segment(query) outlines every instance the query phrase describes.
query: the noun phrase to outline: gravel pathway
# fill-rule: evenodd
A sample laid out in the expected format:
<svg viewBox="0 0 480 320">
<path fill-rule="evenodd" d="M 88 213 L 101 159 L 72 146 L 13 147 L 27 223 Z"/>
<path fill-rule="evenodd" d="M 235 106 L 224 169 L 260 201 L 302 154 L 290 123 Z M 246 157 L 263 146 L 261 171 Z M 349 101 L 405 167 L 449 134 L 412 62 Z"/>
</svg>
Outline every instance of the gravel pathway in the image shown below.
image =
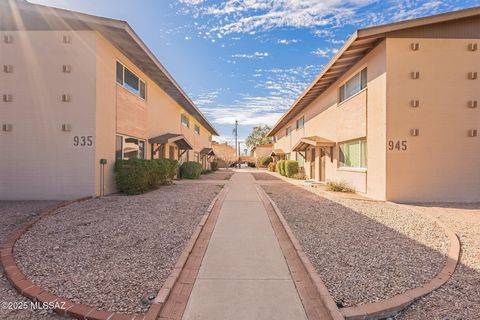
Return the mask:
<svg viewBox="0 0 480 320">
<path fill-rule="evenodd" d="M 193 184 L 165 186 L 146 194 L 132 197 L 117 195 L 76 203 L 61 209 L 55 214 L 34 225 L 15 245 L 15 255 L 19 266 L 35 283 L 57 295 L 104 310 L 130 313 L 147 311 L 148 307 L 148 295 L 155 296 L 170 273 L 183 248 L 211 202 L 221 188 L 215 185 L 200 185 Z"/>
<path fill-rule="evenodd" d="M 254 175 L 255 180 L 282 180 L 270 174 L 266 173 L 252 173 L 253 177 Z"/>
<path fill-rule="evenodd" d="M 40 213 L 45 209 L 59 203 L 56 201 L 0 201 L 0 243 L 6 240 L 8 236 L 15 228 L 31 219 Z M 48 320 L 53 319 L 61 319 L 60 317 L 45 311 L 15 310 L 8 310 L 0 306 L 0 319 L 16 320 L 31 319 L 44 319 Z M 3 269 L 0 268 L 0 302 L 14 303 L 27 302 L 29 300 L 20 295 L 10 284 L 3 274 Z"/>
<path fill-rule="evenodd" d="M 222 171 L 217 171 L 210 173 L 202 175 L 201 175 L 199 179 L 202 180 L 230 180 L 230 179 L 234 173 L 229 171 L 230 172 Z"/>
<path fill-rule="evenodd" d="M 480 204 L 451 204 L 446 206 L 438 205 L 429 205 L 429 207 L 416 207 L 417 210 L 424 210 L 439 219 L 458 235 L 461 243 L 461 252 L 459 264 L 455 272 L 446 284 L 429 295 L 421 299 L 409 308 L 402 314 L 396 318 L 406 320 L 440 319 L 443 320 L 469 320 L 480 319 Z"/>
<path fill-rule="evenodd" d="M 444 265 L 448 244 L 448 240 L 441 227 L 422 215 L 398 205 L 386 203 L 345 199 L 337 199 L 333 201 L 307 191 L 304 188 L 286 184 L 264 185 L 264 189 L 275 202 L 288 222 L 295 235 L 339 306 L 351 306 L 380 300 L 422 285 L 435 276 Z"/>
</svg>

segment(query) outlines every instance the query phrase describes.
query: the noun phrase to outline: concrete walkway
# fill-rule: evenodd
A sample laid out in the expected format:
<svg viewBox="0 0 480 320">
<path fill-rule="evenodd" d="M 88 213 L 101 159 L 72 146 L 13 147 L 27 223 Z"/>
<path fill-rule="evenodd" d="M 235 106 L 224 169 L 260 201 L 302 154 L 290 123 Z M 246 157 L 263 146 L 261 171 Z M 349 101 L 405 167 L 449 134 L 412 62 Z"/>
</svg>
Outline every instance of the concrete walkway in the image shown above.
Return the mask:
<svg viewBox="0 0 480 320">
<path fill-rule="evenodd" d="M 280 320 L 302 320 L 307 318 L 280 247 L 262 202 L 256 190 L 253 176 L 249 173 L 237 173 L 230 179 L 230 186 L 201 266 L 183 317 L 184 320 L 202 319 L 209 320 L 241 319 L 256 320 L 271 319 Z"/>
</svg>

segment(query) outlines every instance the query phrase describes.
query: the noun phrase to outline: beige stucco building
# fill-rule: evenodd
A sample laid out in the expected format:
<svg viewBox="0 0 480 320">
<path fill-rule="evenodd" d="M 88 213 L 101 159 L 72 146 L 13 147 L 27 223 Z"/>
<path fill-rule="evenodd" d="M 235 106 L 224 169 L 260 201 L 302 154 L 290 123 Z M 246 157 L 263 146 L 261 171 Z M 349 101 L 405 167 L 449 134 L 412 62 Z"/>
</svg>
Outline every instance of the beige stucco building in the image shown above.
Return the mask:
<svg viewBox="0 0 480 320">
<path fill-rule="evenodd" d="M 269 134 L 276 139 L 274 154 L 282 158 L 298 159 L 309 178 L 321 181 L 344 181 L 369 197 L 402 202 L 456 202 L 471 202 L 480 201 L 480 111 L 480 7 L 360 30 L 356 31 L 314 81 L 277 123 Z"/>
<path fill-rule="evenodd" d="M 0 130 L 0 199 L 69 199 L 100 194 L 101 159 L 106 159 L 105 171 L 105 194 L 115 192 L 114 167 L 115 159 L 141 158 L 148 159 L 166 157 L 183 161 L 198 161 L 208 168 L 212 153 L 211 138 L 218 133 L 126 22 L 104 18 L 12 0 L 0 2 Z"/>
</svg>

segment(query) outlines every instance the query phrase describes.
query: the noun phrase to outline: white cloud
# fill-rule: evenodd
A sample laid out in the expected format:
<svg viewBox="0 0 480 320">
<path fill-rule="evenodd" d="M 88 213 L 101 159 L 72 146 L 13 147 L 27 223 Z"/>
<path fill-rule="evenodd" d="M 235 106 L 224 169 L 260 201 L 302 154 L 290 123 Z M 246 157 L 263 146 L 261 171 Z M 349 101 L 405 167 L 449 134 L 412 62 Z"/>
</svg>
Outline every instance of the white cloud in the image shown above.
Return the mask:
<svg viewBox="0 0 480 320">
<path fill-rule="evenodd" d="M 190 5 L 198 5 L 204 2 L 204 0 L 178 0 L 180 3 Z"/>
<path fill-rule="evenodd" d="M 256 52 L 252 54 L 235 54 L 230 57 L 234 58 L 238 58 L 253 59 L 262 59 L 269 56 L 269 53 L 267 52 Z"/>
<path fill-rule="evenodd" d="M 301 41 L 297 39 L 281 39 L 277 41 L 279 42 L 277 43 L 287 45 L 294 43 L 297 43 Z"/>
<path fill-rule="evenodd" d="M 333 55 L 338 52 L 338 49 L 332 48 L 320 49 L 322 48 L 318 48 L 310 53 L 320 57 L 329 58 Z"/>
</svg>

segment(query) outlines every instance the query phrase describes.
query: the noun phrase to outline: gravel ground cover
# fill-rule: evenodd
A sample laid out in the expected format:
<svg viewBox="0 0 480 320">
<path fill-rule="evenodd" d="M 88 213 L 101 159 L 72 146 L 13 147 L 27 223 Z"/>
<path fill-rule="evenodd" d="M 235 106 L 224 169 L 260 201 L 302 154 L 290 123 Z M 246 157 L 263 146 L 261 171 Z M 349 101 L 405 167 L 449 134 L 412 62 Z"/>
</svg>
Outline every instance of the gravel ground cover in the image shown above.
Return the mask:
<svg viewBox="0 0 480 320">
<path fill-rule="evenodd" d="M 188 240 L 211 202 L 221 188 L 215 185 L 200 185 L 193 184 L 165 186 L 147 194 L 136 196 L 127 196 L 117 195 L 76 203 L 61 209 L 55 214 L 34 225 L 17 243 L 14 252 L 18 265 L 36 284 L 57 295 L 104 310 L 129 313 L 144 312 L 148 309 L 148 295 L 155 296 L 167 278 Z"/>
<path fill-rule="evenodd" d="M 229 171 L 216 171 L 211 173 L 205 174 L 200 176 L 200 180 L 230 180 L 233 174 L 233 172 Z"/>
<path fill-rule="evenodd" d="M 0 243 L 6 240 L 9 234 L 22 224 L 33 218 L 47 208 L 59 203 L 56 201 L 0 201 Z M 0 319 L 16 320 L 31 319 L 61 319 L 60 317 L 46 311 L 14 310 L 0 306 Z M 30 301 L 20 295 L 10 284 L 3 274 L 3 269 L 0 268 L 0 303 L 22 303 Z"/>
<path fill-rule="evenodd" d="M 391 297 L 412 288 L 418 287 L 432 279 L 443 267 L 448 246 L 448 239 L 442 228 L 431 220 L 416 212 L 397 205 L 388 203 L 345 199 L 337 199 L 333 201 L 307 191 L 304 188 L 286 184 L 264 185 L 264 189 L 275 202 L 281 211 L 299 242 L 339 306 L 350 306 L 372 302 Z"/>
<path fill-rule="evenodd" d="M 282 180 L 270 174 L 261 172 L 262 173 L 252 173 L 253 177 L 254 175 L 255 180 Z"/>
<path fill-rule="evenodd" d="M 455 320 L 471 320 L 480 319 L 480 204 L 464 204 L 436 205 L 431 204 L 425 207 L 414 207 L 418 210 L 423 210 L 430 213 L 444 223 L 454 232 L 458 235 L 461 243 L 461 251 L 459 264 L 455 272 L 447 283 L 429 295 L 421 299 L 397 317 L 397 319 L 406 320 L 422 320 L 426 319 Z"/>
</svg>

